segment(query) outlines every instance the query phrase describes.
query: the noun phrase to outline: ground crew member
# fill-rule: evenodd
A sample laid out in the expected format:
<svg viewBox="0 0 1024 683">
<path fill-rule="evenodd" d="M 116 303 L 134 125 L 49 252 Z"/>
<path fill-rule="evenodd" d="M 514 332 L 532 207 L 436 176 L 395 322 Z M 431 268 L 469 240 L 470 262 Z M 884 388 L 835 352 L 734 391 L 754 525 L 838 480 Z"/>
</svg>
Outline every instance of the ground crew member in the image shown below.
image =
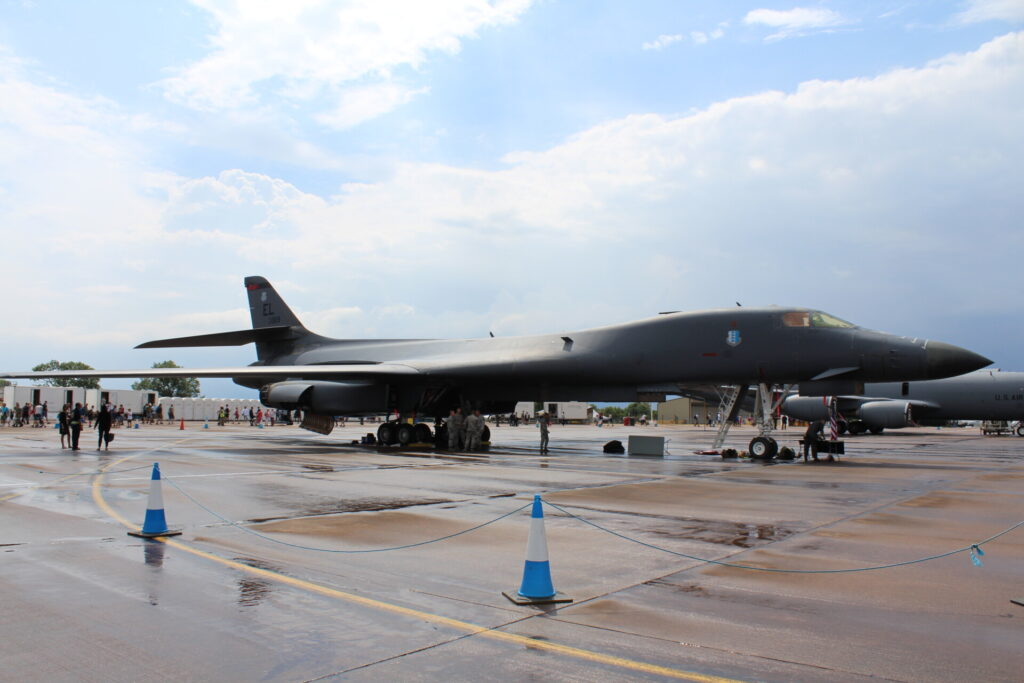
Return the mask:
<svg viewBox="0 0 1024 683">
<path fill-rule="evenodd" d="M 538 418 L 537 422 L 540 429 L 540 451 L 542 455 L 548 453 L 549 433 L 549 424 L 550 422 L 548 414 L 542 411 Z"/>
<path fill-rule="evenodd" d="M 456 408 L 449 419 L 448 429 L 449 443 L 449 450 L 454 451 L 461 450 L 464 444 L 465 418 L 462 413 L 461 408 Z"/>
<path fill-rule="evenodd" d="M 803 458 L 805 462 L 808 460 L 808 453 L 812 455 L 814 461 L 818 461 L 818 447 L 822 435 L 824 424 L 824 420 L 815 420 L 809 424 L 804 436 L 803 445 Z"/>
<path fill-rule="evenodd" d="M 466 419 L 466 429 L 467 441 L 466 450 L 471 451 L 479 450 L 481 446 L 481 439 L 484 426 L 484 422 L 479 410 L 474 410 Z"/>
</svg>

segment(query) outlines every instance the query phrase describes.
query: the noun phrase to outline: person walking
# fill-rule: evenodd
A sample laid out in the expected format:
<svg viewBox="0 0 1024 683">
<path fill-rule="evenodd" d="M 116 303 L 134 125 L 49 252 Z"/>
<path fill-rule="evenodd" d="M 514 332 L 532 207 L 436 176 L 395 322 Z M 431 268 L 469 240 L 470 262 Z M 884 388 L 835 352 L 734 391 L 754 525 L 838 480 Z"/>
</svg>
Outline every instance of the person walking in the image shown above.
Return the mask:
<svg viewBox="0 0 1024 683">
<path fill-rule="evenodd" d="M 109 450 L 109 443 L 112 438 L 111 430 L 112 424 L 111 414 L 106 403 L 101 405 L 100 411 L 96 417 L 96 429 L 98 436 L 98 443 L 97 450 L 104 449 Z"/>
<path fill-rule="evenodd" d="M 76 402 L 74 408 L 71 413 L 69 422 L 71 434 L 71 450 L 76 451 L 80 450 L 79 445 L 79 441 L 84 418 L 84 412 L 81 403 Z"/>
<path fill-rule="evenodd" d="M 467 439 L 466 450 L 471 451 L 476 451 L 480 449 L 484 423 L 479 410 L 474 410 L 466 419 L 466 433 Z"/>
<path fill-rule="evenodd" d="M 537 423 L 540 430 L 540 454 L 548 454 L 549 436 L 549 428 L 550 420 L 548 414 L 542 411 L 537 420 Z"/>
</svg>

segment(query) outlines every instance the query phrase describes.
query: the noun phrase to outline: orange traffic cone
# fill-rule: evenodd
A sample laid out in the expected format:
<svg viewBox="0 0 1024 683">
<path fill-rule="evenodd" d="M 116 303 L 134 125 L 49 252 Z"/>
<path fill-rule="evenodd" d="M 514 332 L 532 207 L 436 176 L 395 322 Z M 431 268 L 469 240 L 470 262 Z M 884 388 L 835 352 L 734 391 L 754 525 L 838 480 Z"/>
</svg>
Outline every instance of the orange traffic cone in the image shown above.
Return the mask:
<svg viewBox="0 0 1024 683">
<path fill-rule="evenodd" d="M 179 430 L 183 430 L 185 429 L 185 425 L 183 417 L 180 422 Z"/>
</svg>

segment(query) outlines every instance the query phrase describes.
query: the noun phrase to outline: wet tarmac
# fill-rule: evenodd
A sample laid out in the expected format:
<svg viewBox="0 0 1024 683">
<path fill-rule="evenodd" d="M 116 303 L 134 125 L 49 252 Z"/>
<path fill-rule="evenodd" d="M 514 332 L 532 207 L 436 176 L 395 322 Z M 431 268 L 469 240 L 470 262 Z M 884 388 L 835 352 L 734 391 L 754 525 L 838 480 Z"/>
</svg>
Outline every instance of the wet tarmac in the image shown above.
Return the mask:
<svg viewBox="0 0 1024 683">
<path fill-rule="evenodd" d="M 490 453 L 464 454 L 359 447 L 346 444 L 371 429 L 350 426 L 324 438 L 292 427 L 192 426 L 119 430 L 112 451 L 61 451 L 55 430 L 0 428 L 0 681 L 331 680 L 770 680 L 1019 681 L 1024 671 L 1024 608 L 1010 601 L 1024 599 L 1024 526 L 984 545 L 983 567 L 974 566 L 967 551 L 909 566 L 852 573 L 801 573 L 897 563 L 965 548 L 1024 520 L 1024 437 L 983 437 L 971 429 L 916 429 L 847 439 L 848 456 L 837 463 L 762 463 L 694 454 L 711 442 L 712 432 L 687 427 L 641 428 L 552 427 L 552 451 L 540 457 L 534 427 L 496 428 Z M 543 607 L 516 606 L 501 596 L 521 581 L 530 501 L 535 493 L 593 526 L 548 506 L 546 524 L 554 584 L 575 602 Z M 160 462 L 167 520 L 184 534 L 159 542 L 126 535 L 144 519 L 152 462 Z M 602 444 L 630 433 L 662 434 L 670 440 L 664 458 L 603 454 Z M 728 445 L 744 449 L 753 430 L 734 429 Z M 704 559 L 795 573 L 770 572 L 708 564 Z M 794 447 L 800 432 L 780 433 Z"/>
</svg>

